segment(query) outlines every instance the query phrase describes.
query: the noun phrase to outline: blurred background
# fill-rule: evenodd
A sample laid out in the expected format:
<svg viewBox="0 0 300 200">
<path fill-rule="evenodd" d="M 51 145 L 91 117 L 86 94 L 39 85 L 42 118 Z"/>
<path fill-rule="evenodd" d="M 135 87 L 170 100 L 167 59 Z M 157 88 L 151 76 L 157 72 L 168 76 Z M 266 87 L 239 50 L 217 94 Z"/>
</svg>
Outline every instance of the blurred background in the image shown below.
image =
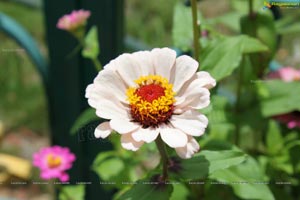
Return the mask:
<svg viewBox="0 0 300 200">
<path fill-rule="evenodd" d="M 31 159 L 32 153 L 38 150 L 40 147 L 49 145 L 50 141 L 49 119 L 45 91 L 40 77 L 31 61 L 23 48 L 19 46 L 16 42 L 1 31 L 0 32 L 0 160 L 2 154 L 14 156 L 21 159 L 10 161 L 13 163 L 12 167 L 27 166 Z M 175 0 L 166 0 L 162 1 L 158 0 L 147 1 L 133 0 L 125 0 L 125 35 L 132 37 L 142 42 L 149 47 L 172 47 L 172 32 L 173 12 Z M 7 15 L 15 20 L 24 27 L 35 40 L 43 56 L 47 59 L 48 55 L 48 50 L 45 35 L 45 24 L 42 0 L 0 0 L 0 13 Z M 43 199 L 51 199 L 53 194 L 51 187 L 43 185 L 13 185 L 7 182 L 8 178 L 5 169 L 0 167 L 0 199 L 30 199 L 34 200 Z M 300 67 L 300 38 L 298 33 L 292 33 L 287 36 L 283 35 L 281 39 L 280 47 L 275 60 L 285 66 Z M 199 3 L 202 15 L 206 18 L 211 19 L 216 18 L 221 14 L 234 10 L 230 0 L 204 0 Z M 30 175 L 26 171 L 8 175 L 18 180 L 23 180 L 28 181 L 38 177 L 38 173 L 34 172 Z M 234 34 L 233 30 L 222 23 L 216 23 L 219 32 Z M 300 9 L 287 9 L 282 11 L 282 15 L 299 15 Z"/>
</svg>

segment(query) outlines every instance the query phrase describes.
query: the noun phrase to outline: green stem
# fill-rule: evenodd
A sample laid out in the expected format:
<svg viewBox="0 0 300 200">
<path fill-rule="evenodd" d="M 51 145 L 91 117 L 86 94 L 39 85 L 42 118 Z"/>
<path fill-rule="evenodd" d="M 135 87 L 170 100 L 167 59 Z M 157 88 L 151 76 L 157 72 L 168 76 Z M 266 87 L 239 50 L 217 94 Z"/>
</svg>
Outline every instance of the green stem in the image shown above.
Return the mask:
<svg viewBox="0 0 300 200">
<path fill-rule="evenodd" d="M 102 66 L 98 59 L 96 58 L 92 58 L 94 59 L 91 59 L 97 71 L 98 71 L 102 70 Z"/>
<path fill-rule="evenodd" d="M 83 46 L 79 43 L 67 56 L 67 60 L 68 59 L 72 58 L 75 54 L 79 52 L 82 47 Z"/>
<path fill-rule="evenodd" d="M 100 62 L 97 57 L 93 58 L 89 58 L 92 62 L 96 70 L 98 71 L 102 70 L 102 64 Z M 79 42 L 81 47 L 84 48 L 85 46 L 85 41 L 82 39 L 78 39 Z"/>
<path fill-rule="evenodd" d="M 248 1 L 249 5 L 249 15 L 251 18 L 254 17 L 253 6 L 253 0 L 250 0 Z"/>
<path fill-rule="evenodd" d="M 235 112 L 235 115 L 238 116 L 240 115 L 241 107 L 241 96 L 243 80 L 243 64 L 244 58 L 242 58 L 241 66 L 239 68 L 238 80 L 236 94 Z M 235 144 L 238 145 L 239 143 L 240 128 L 240 124 L 238 118 L 237 118 L 235 130 Z"/>
<path fill-rule="evenodd" d="M 161 156 L 161 160 L 163 165 L 163 173 L 162 180 L 165 181 L 168 179 L 168 168 L 169 160 L 166 149 L 165 145 L 160 136 L 159 135 L 155 141 L 158 149 Z"/>
<path fill-rule="evenodd" d="M 199 44 L 200 32 L 200 25 L 198 24 L 197 11 L 197 0 L 191 0 L 192 15 L 193 21 L 193 37 L 194 55 L 194 59 L 199 62 L 200 42 Z"/>
</svg>

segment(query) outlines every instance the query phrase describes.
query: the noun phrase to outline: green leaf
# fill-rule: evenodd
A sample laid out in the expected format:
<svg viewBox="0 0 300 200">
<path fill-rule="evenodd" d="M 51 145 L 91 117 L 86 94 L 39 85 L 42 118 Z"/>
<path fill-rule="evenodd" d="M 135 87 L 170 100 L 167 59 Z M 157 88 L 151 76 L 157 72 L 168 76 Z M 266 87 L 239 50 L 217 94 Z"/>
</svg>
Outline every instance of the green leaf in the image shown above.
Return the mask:
<svg viewBox="0 0 300 200">
<path fill-rule="evenodd" d="M 241 49 L 240 43 L 237 42 L 229 39 L 225 39 L 210 49 L 210 47 L 203 49 L 202 58 L 199 60 L 202 60 L 201 66 L 200 66 L 202 71 L 203 70 L 207 71 L 218 81 L 225 77 L 230 75 L 239 65 L 240 63 L 242 58 Z"/>
<path fill-rule="evenodd" d="M 72 135 L 74 134 L 81 128 L 90 122 L 97 120 L 99 120 L 99 118 L 95 113 L 95 109 L 93 108 L 89 108 L 87 109 L 81 113 L 79 117 L 77 118 L 70 131 Z"/>
<path fill-rule="evenodd" d="M 174 46 L 184 51 L 192 50 L 191 49 L 191 45 L 193 41 L 193 30 L 192 13 L 190 7 L 185 6 L 182 2 L 183 1 L 178 1 L 176 4 L 174 9 L 173 22 L 172 37 Z M 198 15 L 199 19 L 201 15 L 199 11 Z"/>
<path fill-rule="evenodd" d="M 284 34 L 299 33 L 300 31 L 300 23 L 298 22 L 297 21 L 299 17 L 299 14 L 297 17 L 297 15 L 295 16 L 286 16 L 275 22 L 276 29 L 278 34 Z"/>
<path fill-rule="evenodd" d="M 280 29 L 278 31 L 279 34 L 284 34 L 299 33 L 300 31 L 300 23 L 294 23 L 290 25 L 285 27 L 286 28 Z"/>
<path fill-rule="evenodd" d="M 270 62 L 274 56 L 278 47 L 278 40 L 274 21 L 274 17 L 266 12 L 256 13 L 254 17 L 249 17 L 249 14 L 245 14 L 244 16 L 240 18 L 241 32 L 250 36 L 256 38 L 268 47 L 269 51 L 256 53 L 249 55 L 252 67 L 251 66 L 251 71 L 255 73 L 257 77 L 262 77 L 263 73 L 268 67 Z"/>
<path fill-rule="evenodd" d="M 172 195 L 170 198 L 170 200 L 178 200 L 187 199 L 188 195 L 189 195 L 189 191 L 186 187 L 186 186 L 180 183 L 178 184 L 173 184 L 173 189 L 174 187 Z"/>
<path fill-rule="evenodd" d="M 231 0 L 230 3 L 232 8 L 237 11 L 243 14 L 247 14 L 249 12 L 248 1 L 246 0 Z M 271 16 L 271 12 L 268 10 L 264 10 L 262 9 L 264 5 L 263 6 L 263 2 L 258 0 L 254 0 L 253 3 L 253 10 L 256 11 L 264 13 L 269 13 Z"/>
<path fill-rule="evenodd" d="M 276 50 L 277 46 L 277 38 L 275 25 L 273 16 L 270 16 L 265 13 L 258 13 L 255 15 L 255 19 L 249 18 L 249 15 L 247 14 L 240 19 L 241 27 L 241 32 L 248 35 L 252 37 L 255 37 L 269 48 L 270 52 L 267 61 L 270 61 L 271 58 L 274 54 Z"/>
<path fill-rule="evenodd" d="M 228 112 L 232 109 L 227 98 L 222 96 L 212 96 L 211 99 L 211 108 L 210 112 L 206 113 L 208 117 L 210 122 L 215 125 L 215 124 L 226 123 L 228 119 L 228 118 L 232 116 L 232 113 Z"/>
<path fill-rule="evenodd" d="M 269 48 L 257 39 L 252 37 L 251 37 L 243 35 L 242 36 L 238 36 L 240 37 L 241 49 L 242 53 L 253 53 L 267 51 L 268 49 Z"/>
<path fill-rule="evenodd" d="M 228 98 L 221 96 L 216 96 L 216 95 L 211 97 L 210 112 L 206 113 L 205 113 L 208 118 L 210 123 L 214 125 L 209 128 L 209 134 L 211 139 L 215 139 L 226 140 L 231 137 L 233 132 L 234 132 L 235 127 L 234 123 L 232 123 L 233 114 L 231 111 L 232 109 L 230 104 L 228 100 Z"/>
<path fill-rule="evenodd" d="M 178 175 L 178 177 L 188 179 L 196 179 L 203 178 L 215 171 L 228 168 L 229 167 L 242 163 L 246 159 L 246 155 L 243 153 L 239 151 L 228 150 L 222 151 L 207 151 L 205 150 L 196 155 L 192 158 L 187 160 L 182 160 L 180 164 L 181 168 L 182 168 Z"/>
<path fill-rule="evenodd" d="M 100 52 L 99 46 L 98 35 L 97 27 L 95 26 L 93 26 L 89 31 L 86 36 L 84 42 L 84 47 L 82 52 L 82 56 L 86 58 L 92 59 L 96 59 Z"/>
<path fill-rule="evenodd" d="M 116 153 L 113 151 L 107 151 L 109 152 L 105 152 L 99 153 L 94 162 L 92 168 L 101 178 L 103 180 L 111 180 L 112 177 L 116 177 L 117 176 L 124 170 L 125 166 L 123 160 L 118 157 L 116 157 Z"/>
<path fill-rule="evenodd" d="M 119 174 L 124 168 L 124 164 L 122 160 L 120 158 L 116 157 L 114 158 L 112 158 L 108 159 L 96 168 L 94 168 L 94 169 L 100 177 L 104 180 L 110 180 L 110 178 L 115 176 Z"/>
<path fill-rule="evenodd" d="M 263 180 L 264 175 L 256 161 L 252 158 L 248 158 L 247 161 L 239 165 L 234 166 L 223 170 L 216 171 L 209 176 L 211 178 L 221 182 L 225 182 L 230 185 L 233 189 L 235 194 L 239 197 L 243 199 L 254 199 L 269 200 L 273 200 L 274 197 L 267 185 L 263 184 L 258 184 L 265 180 Z"/>
<path fill-rule="evenodd" d="M 218 81 L 227 76 L 231 75 L 232 72 L 240 65 L 242 58 L 243 53 L 252 53 L 256 52 L 265 51 L 269 49 L 259 41 L 256 39 L 248 36 L 242 35 L 241 36 L 231 37 L 221 39 L 221 41 L 214 43 L 203 50 L 201 57 L 202 62 L 200 67 L 203 70 L 210 72 L 213 77 Z"/>
<path fill-rule="evenodd" d="M 295 93 L 296 91 L 300 91 L 300 86 L 299 82 L 285 82 L 278 80 L 267 80 L 269 81 L 265 81 L 255 82 L 259 88 L 260 97 L 262 113 L 265 117 L 269 117 L 272 116 L 291 112 L 296 110 L 300 112 L 300 96 Z"/>
<path fill-rule="evenodd" d="M 285 148 L 280 155 L 275 155 L 277 156 L 272 158 L 274 159 L 270 159 L 270 164 L 273 168 L 284 172 L 290 175 L 292 175 L 294 172 L 293 166 L 290 159 L 289 150 L 288 152 Z"/>
<path fill-rule="evenodd" d="M 226 139 L 218 139 L 212 138 L 209 138 L 201 140 L 200 146 L 208 150 L 215 151 L 232 150 L 236 151 L 240 151 L 237 147 L 232 145 L 231 143 L 227 142 L 226 143 Z"/>
<path fill-rule="evenodd" d="M 217 17 L 210 19 L 209 21 L 213 23 L 219 23 L 223 24 L 232 30 L 236 32 L 240 32 L 240 23 L 239 19 L 241 18 L 242 14 L 242 13 L 234 11 L 233 11 Z"/>
<path fill-rule="evenodd" d="M 59 200 L 71 200 L 69 199 L 76 200 L 84 200 L 85 193 L 85 189 L 84 185 L 75 185 L 73 186 L 63 186 L 59 194 Z"/>
<path fill-rule="evenodd" d="M 148 179 L 144 179 L 144 180 L 137 181 L 135 185 L 130 189 L 118 198 L 120 200 L 164 200 L 169 199 L 171 195 L 173 190 L 173 186 L 170 184 L 166 184 L 162 185 L 158 184 L 154 184 L 153 181 L 152 181 Z"/>
<path fill-rule="evenodd" d="M 300 146 L 300 140 L 296 140 L 294 141 L 293 141 L 289 143 L 285 146 L 285 149 L 288 150 L 296 146 Z"/>
<path fill-rule="evenodd" d="M 173 20 L 173 26 L 172 33 L 173 43 L 175 47 L 182 49 L 180 50 L 186 51 L 190 50 L 193 39 L 192 20 L 192 16 L 191 9 L 185 6 L 179 0 L 175 6 Z"/>
<path fill-rule="evenodd" d="M 267 148 L 269 153 L 272 154 L 278 154 L 281 150 L 282 149 L 284 144 L 283 142 L 283 138 L 282 138 L 280 130 L 276 122 L 274 121 L 270 121 L 269 124 L 266 140 Z"/>
</svg>

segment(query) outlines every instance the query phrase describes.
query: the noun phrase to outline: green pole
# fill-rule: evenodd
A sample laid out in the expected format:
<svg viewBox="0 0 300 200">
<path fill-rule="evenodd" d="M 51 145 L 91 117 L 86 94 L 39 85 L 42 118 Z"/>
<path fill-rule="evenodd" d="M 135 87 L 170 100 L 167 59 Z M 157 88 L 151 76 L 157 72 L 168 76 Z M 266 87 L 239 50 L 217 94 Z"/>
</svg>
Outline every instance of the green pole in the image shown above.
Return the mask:
<svg viewBox="0 0 300 200">
<path fill-rule="evenodd" d="M 70 147 L 73 152 L 78 156 L 75 165 L 70 171 L 71 182 L 76 184 L 76 181 L 94 182 L 86 187 L 86 200 L 100 199 L 111 199 L 111 194 L 102 189 L 96 174 L 92 172 L 90 167 L 95 157 L 99 152 L 107 150 L 111 148 L 110 143 L 104 143 L 87 136 L 93 135 L 94 128 L 99 122 L 90 124 L 86 127 L 82 128 L 78 136 L 71 136 L 69 132 L 72 125 L 77 117 L 84 109 L 88 107 L 87 101 L 84 96 L 86 86 L 92 82 L 97 73 L 92 66 L 91 62 L 81 57 L 79 53 L 70 58 L 67 58 L 69 53 L 76 47 L 76 41 L 68 33 L 56 28 L 57 20 L 63 15 L 70 12 L 75 9 L 82 9 L 90 10 L 92 14 L 89 20 L 88 27 L 92 25 L 97 25 L 99 33 L 101 52 L 100 59 L 103 65 L 122 52 L 123 46 L 123 21 L 124 11 L 123 13 L 124 4 L 123 0 L 103 0 L 99 1 L 89 0 L 69 0 L 67 3 L 60 0 L 45 0 L 44 3 L 47 39 L 49 50 L 49 103 L 50 123 L 52 135 L 52 143 Z"/>
</svg>

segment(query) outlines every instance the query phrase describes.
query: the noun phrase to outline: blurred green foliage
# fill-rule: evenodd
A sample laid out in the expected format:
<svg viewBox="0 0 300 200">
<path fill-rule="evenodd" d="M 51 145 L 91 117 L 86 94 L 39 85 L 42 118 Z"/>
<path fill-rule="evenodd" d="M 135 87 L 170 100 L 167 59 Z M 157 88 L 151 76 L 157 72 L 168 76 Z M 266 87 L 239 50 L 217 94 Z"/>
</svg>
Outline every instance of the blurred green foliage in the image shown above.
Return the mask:
<svg viewBox="0 0 300 200">
<path fill-rule="evenodd" d="M 172 0 L 156 1 L 148 1 L 133 0 L 129 1 L 125 1 L 126 5 L 126 18 L 125 23 L 126 29 L 126 33 L 154 47 L 158 47 L 171 46 L 172 42 L 172 38 L 171 34 L 173 15 L 173 8 L 176 2 L 177 1 Z"/>
<path fill-rule="evenodd" d="M 261 79 L 263 74 L 258 75 L 252 72 L 253 64 L 248 54 L 255 52 L 264 52 L 266 49 L 263 38 L 252 38 L 248 36 L 231 36 L 240 33 L 239 18 L 247 12 L 247 1 L 235 0 L 229 1 L 232 12 L 222 13 L 212 20 L 207 20 L 207 28 L 211 34 L 201 53 L 202 69 L 209 71 L 219 81 L 217 88 L 220 96 L 212 92 L 212 106 L 205 111 L 210 121 L 210 126 L 200 142 L 202 148 L 210 151 L 203 151 L 186 162 L 182 161 L 183 166 L 188 169 L 186 174 L 181 174 L 183 178 L 204 178 L 198 174 L 207 176 L 212 180 L 226 182 L 230 182 L 221 193 L 216 192 L 218 188 L 212 185 L 203 187 L 198 185 L 189 187 L 189 193 L 193 196 L 195 191 L 203 189 L 211 200 L 225 196 L 229 199 L 272 199 L 288 195 L 299 187 L 299 180 L 300 164 L 299 157 L 295 152 L 299 151 L 299 131 L 289 131 L 268 118 L 274 114 L 279 114 L 296 109 L 299 111 L 299 97 L 294 95 L 295 88 L 299 87 L 298 83 L 282 83 L 278 81 L 272 81 L 262 84 L 255 84 L 249 80 Z M 46 105 L 41 84 L 38 76 L 23 50 L 11 40 L 0 34 L 1 43 L 0 74 L 0 119 L 12 126 L 25 125 L 42 132 L 46 130 L 47 125 Z M 186 30 L 185 21 L 181 17 L 189 17 L 188 14 L 172 17 L 175 4 L 174 0 L 156 1 L 145 1 L 134 0 L 126 2 L 126 33 L 137 38 L 151 46 L 172 46 L 172 22 L 176 21 L 176 30 L 173 34 L 180 33 L 186 33 L 190 37 L 191 31 Z M 118 137 L 109 138 L 117 150 L 99 154 L 96 158 L 92 168 L 104 181 L 113 181 L 122 179 L 127 176 L 130 181 L 136 181 L 152 169 L 156 172 L 159 166 L 153 166 L 147 162 L 158 157 L 155 147 L 152 143 L 135 153 L 121 149 Z M 0 2 L 1 10 L 21 23 L 38 40 L 42 50 L 44 49 L 43 36 L 42 12 L 7 2 Z M 172 190 L 181 190 L 187 192 L 185 186 L 174 187 L 168 186 L 165 193 L 147 193 L 153 190 L 153 186 L 139 184 L 127 191 L 127 188 L 118 195 L 124 194 L 123 198 L 132 197 L 137 199 L 144 195 L 153 198 L 163 198 L 171 196 Z M 277 33 L 288 33 L 298 30 L 299 24 L 293 24 L 294 17 L 300 15 L 292 13 L 293 19 L 287 22 L 283 21 L 275 24 Z M 283 190 L 277 185 L 234 184 L 234 182 L 245 181 L 261 182 L 278 180 L 292 183 Z M 173 35 L 174 44 L 182 44 L 183 50 L 192 49 L 186 38 Z M 87 122 L 86 118 L 92 119 L 96 117 L 88 111 L 83 118 L 78 121 L 72 132 Z M 248 154 L 247 161 L 243 162 L 245 158 L 244 153 L 230 151 L 236 146 L 232 146 L 233 140 L 237 146 Z M 282 44 L 291 46 L 293 37 L 284 37 Z M 217 28 L 219 24 L 226 25 L 229 31 L 224 28 L 221 32 Z M 256 0 L 255 9 L 259 9 L 264 5 Z M 232 87 L 234 88 L 228 91 L 231 95 L 225 95 L 220 92 Z M 226 155 L 222 154 L 222 150 L 229 150 Z M 264 31 L 264 37 L 271 36 Z M 119 189 L 125 185 L 115 185 Z M 227 30 L 231 34 L 223 35 Z M 212 11 L 215 7 L 207 7 Z M 234 139 L 234 135 L 240 136 Z"/>
<path fill-rule="evenodd" d="M 45 133 L 48 131 L 47 108 L 43 89 L 40 78 L 35 69 L 35 67 L 29 59 L 24 49 L 23 49 L 13 40 L 2 33 L 0 33 L 0 97 L 0 120 L 4 122 L 6 129 L 12 129 L 24 126 L 32 129 L 38 133 Z M 16 20 L 25 27 L 30 34 L 37 40 L 41 50 L 42 50 L 46 56 L 46 48 L 43 40 L 44 36 L 44 30 L 42 12 L 39 10 L 23 6 L 18 4 L 5 1 L 0 3 L 0 11 Z"/>
</svg>

